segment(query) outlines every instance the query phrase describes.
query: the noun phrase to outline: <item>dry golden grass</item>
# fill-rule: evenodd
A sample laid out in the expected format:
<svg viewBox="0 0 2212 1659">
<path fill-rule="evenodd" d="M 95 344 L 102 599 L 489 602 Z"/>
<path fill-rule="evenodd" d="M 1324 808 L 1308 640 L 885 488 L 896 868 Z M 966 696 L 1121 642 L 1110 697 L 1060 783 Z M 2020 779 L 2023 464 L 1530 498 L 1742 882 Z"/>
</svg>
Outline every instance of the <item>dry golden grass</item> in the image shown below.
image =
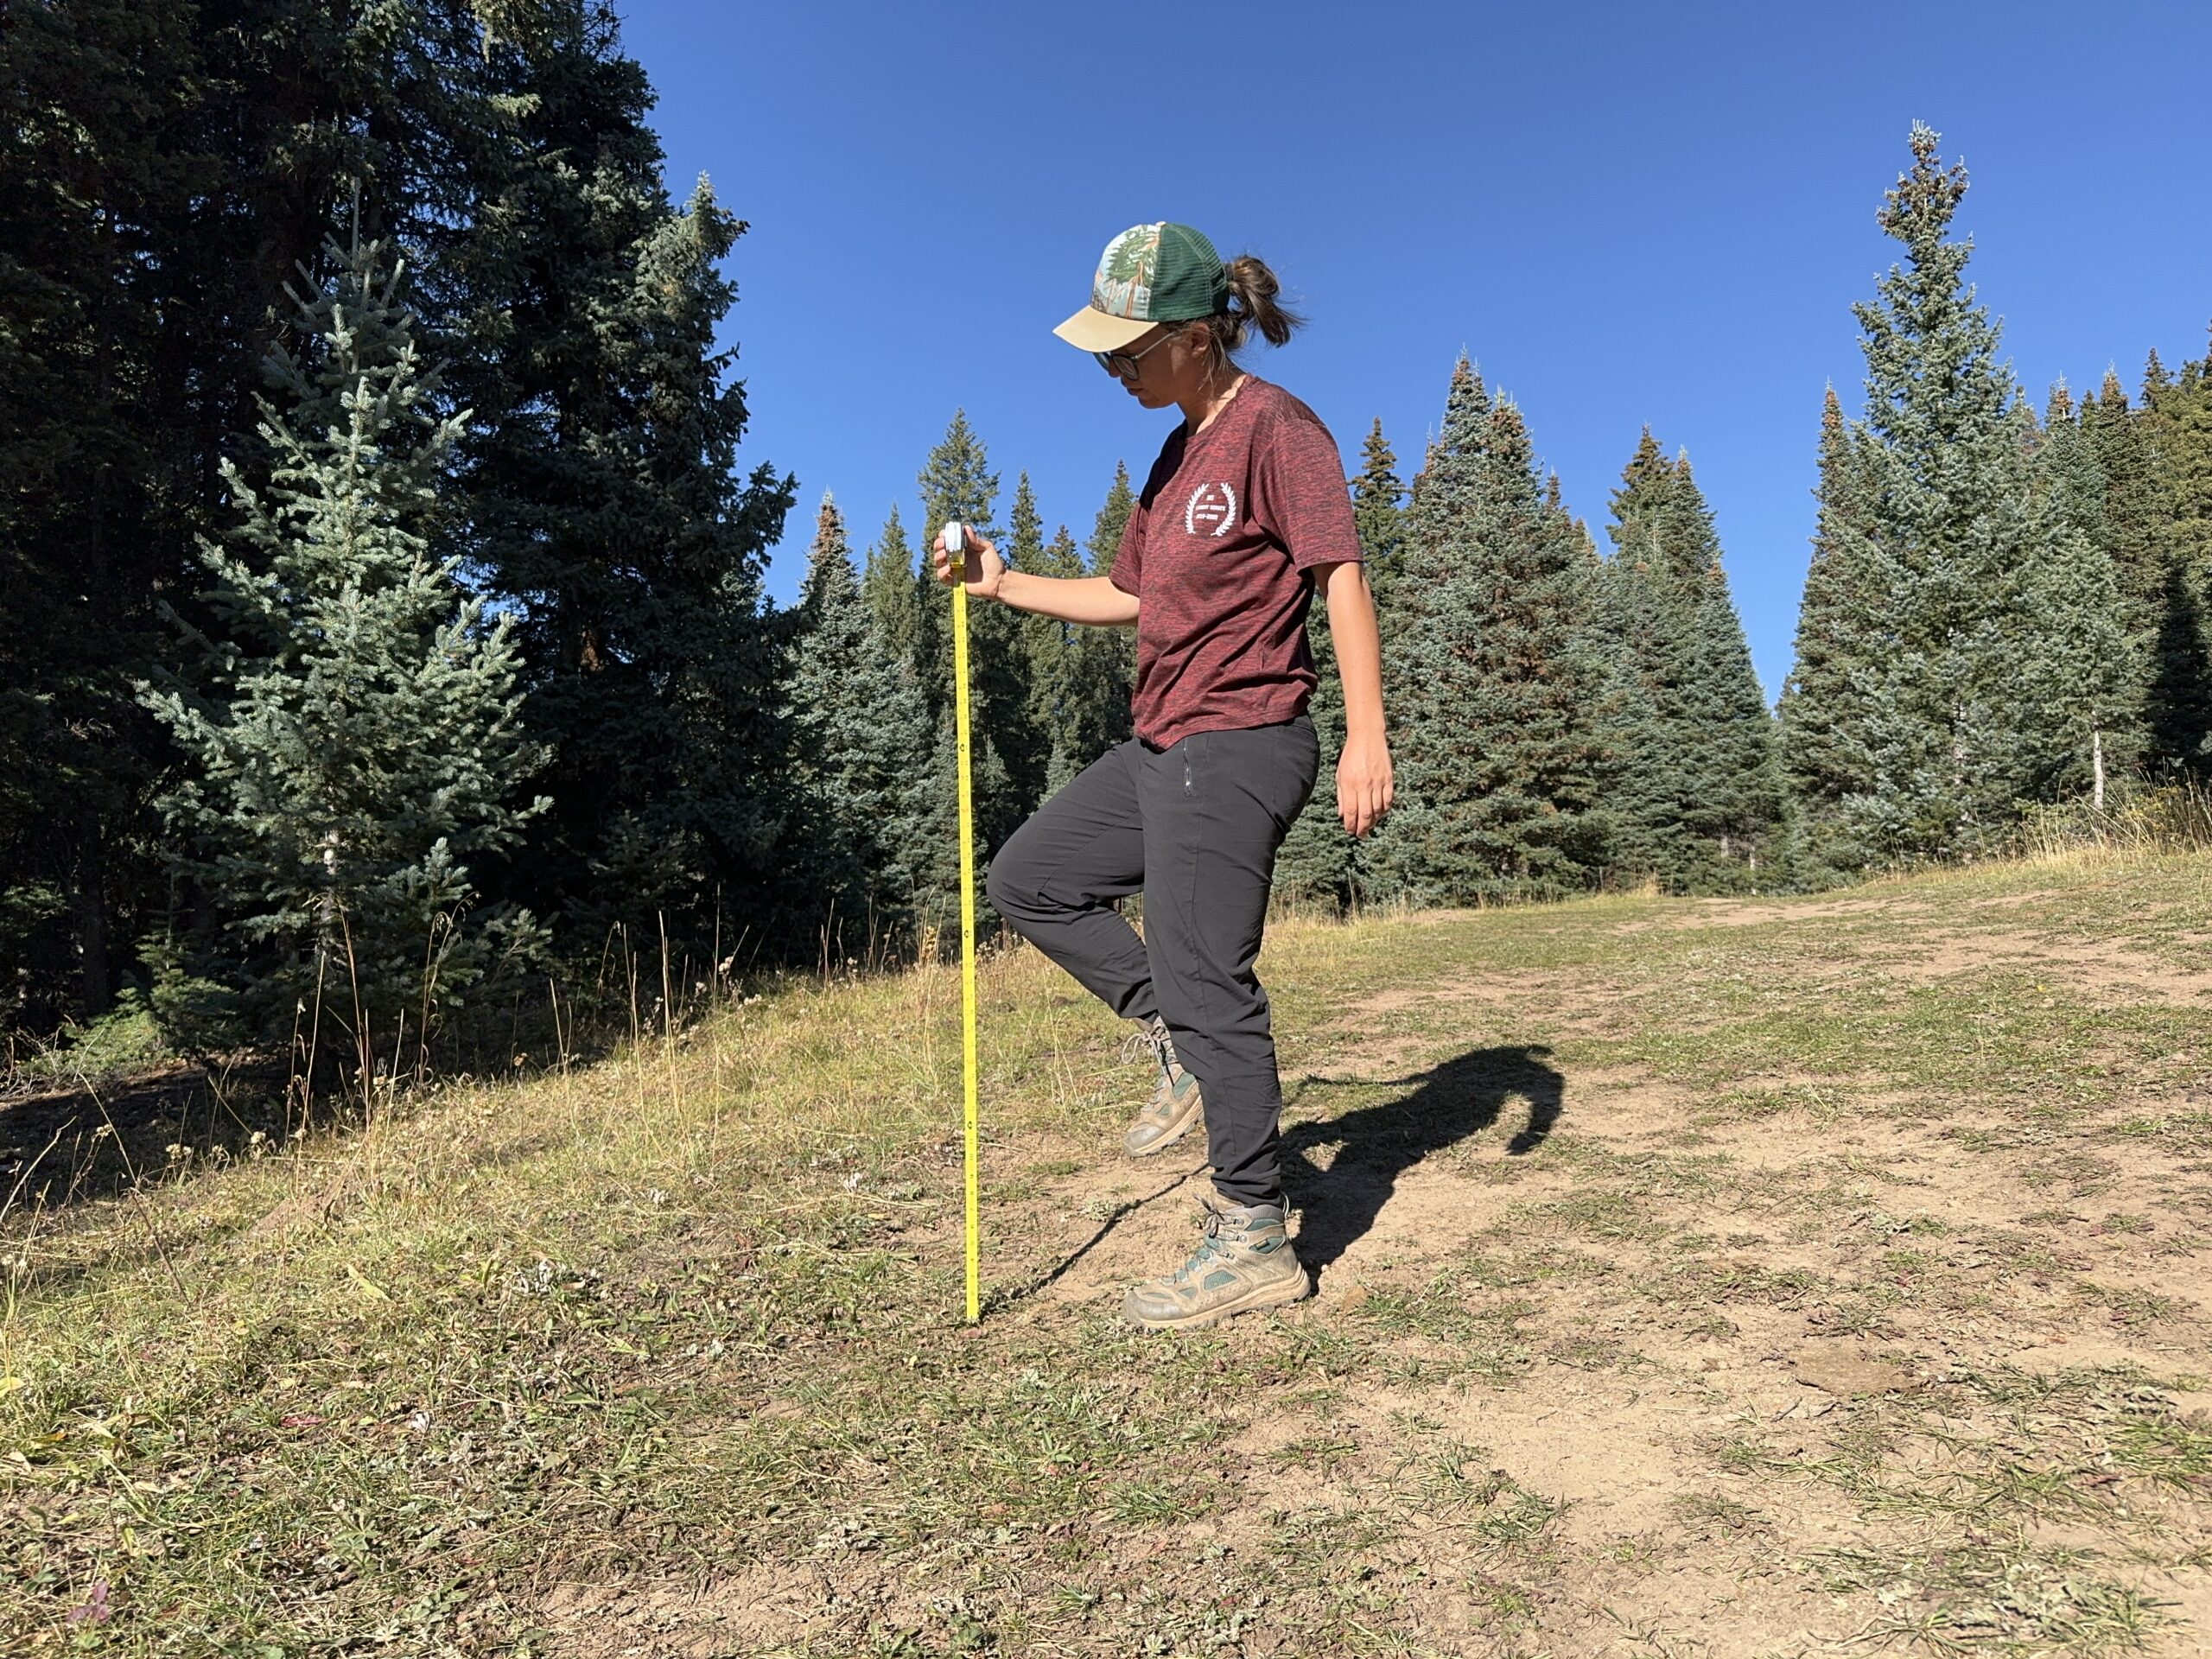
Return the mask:
<svg viewBox="0 0 2212 1659">
<path fill-rule="evenodd" d="M 768 1655 L 2183 1653 L 2212 1637 L 2212 1420 L 2203 1414 L 2212 1138 L 2202 1021 L 2212 988 L 2212 901 L 2202 859 L 2104 849 L 1780 902 L 1611 898 L 1551 908 L 1281 924 L 1265 960 L 1284 1052 L 1288 1179 L 1323 1294 L 1299 1311 L 1173 1338 L 1132 1333 L 1113 1319 L 1119 1285 L 1179 1258 L 1194 1162 L 1128 1166 L 1116 1138 L 1143 1080 L 1116 1060 L 1116 1024 L 1031 951 L 995 957 L 983 971 L 988 1319 L 960 1325 L 957 975 L 947 969 L 779 989 L 601 1063 L 444 1089 L 263 1157 L 188 1160 L 130 1190 L 8 1217 L 0 1358 L 1 1646 L 24 1652 Z"/>
</svg>

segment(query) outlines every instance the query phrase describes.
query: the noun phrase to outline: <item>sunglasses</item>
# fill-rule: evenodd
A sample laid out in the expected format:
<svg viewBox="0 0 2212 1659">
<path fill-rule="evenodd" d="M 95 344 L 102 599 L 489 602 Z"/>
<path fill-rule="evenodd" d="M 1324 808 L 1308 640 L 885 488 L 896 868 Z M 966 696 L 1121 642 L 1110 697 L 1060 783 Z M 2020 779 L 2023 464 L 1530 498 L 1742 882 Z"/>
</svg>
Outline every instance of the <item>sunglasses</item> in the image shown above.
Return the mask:
<svg viewBox="0 0 2212 1659">
<path fill-rule="evenodd" d="M 1106 371 L 1125 379 L 1134 379 L 1140 372 L 1140 359 L 1160 345 L 1173 338 L 1175 330 L 1168 332 L 1136 353 L 1116 352 L 1093 352 L 1093 356 Z"/>
</svg>

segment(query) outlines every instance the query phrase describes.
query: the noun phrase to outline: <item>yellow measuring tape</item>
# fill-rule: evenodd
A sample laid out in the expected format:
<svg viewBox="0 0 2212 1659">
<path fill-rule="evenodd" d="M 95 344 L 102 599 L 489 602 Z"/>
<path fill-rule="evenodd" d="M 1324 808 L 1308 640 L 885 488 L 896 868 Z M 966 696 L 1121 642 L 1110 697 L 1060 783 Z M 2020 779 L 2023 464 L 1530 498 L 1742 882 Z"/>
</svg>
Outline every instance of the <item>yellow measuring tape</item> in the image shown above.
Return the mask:
<svg viewBox="0 0 2212 1659">
<path fill-rule="evenodd" d="M 966 526 L 955 522 L 945 526 L 944 539 L 953 575 L 952 599 L 962 939 L 963 1056 L 964 1108 L 964 1184 L 966 1319 L 972 1325 L 980 1320 L 977 999 L 976 959 L 975 861 L 971 753 L 971 705 L 969 661 L 968 596 L 965 588 Z"/>
</svg>

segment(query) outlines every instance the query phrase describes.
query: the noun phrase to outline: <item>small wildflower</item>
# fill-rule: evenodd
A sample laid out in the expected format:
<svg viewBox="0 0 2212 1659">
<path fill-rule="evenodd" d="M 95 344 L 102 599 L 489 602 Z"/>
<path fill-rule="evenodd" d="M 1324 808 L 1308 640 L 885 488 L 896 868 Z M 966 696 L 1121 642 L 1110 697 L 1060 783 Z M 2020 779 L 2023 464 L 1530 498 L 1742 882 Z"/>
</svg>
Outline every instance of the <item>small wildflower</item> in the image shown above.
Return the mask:
<svg viewBox="0 0 2212 1659">
<path fill-rule="evenodd" d="M 85 1603 L 71 1610 L 66 1617 L 66 1622 L 73 1625 L 86 1622 L 100 1622 L 111 1618 L 113 1610 L 110 1603 L 110 1586 L 106 1580 L 94 1581 L 91 1587 Z"/>
</svg>

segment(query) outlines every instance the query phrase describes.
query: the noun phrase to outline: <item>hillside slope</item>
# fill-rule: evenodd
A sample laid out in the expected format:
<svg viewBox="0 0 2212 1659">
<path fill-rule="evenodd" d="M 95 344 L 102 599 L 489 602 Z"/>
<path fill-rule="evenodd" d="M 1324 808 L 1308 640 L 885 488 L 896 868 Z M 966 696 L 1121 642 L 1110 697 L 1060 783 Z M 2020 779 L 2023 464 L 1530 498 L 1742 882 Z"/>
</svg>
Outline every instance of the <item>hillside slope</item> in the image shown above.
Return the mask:
<svg viewBox="0 0 2212 1659">
<path fill-rule="evenodd" d="M 1028 950 L 986 968 L 986 1322 L 960 1327 L 957 976 L 943 970 L 770 995 L 664 1046 L 504 1087 L 456 1088 L 371 1128 L 6 1226 L 15 1269 L 3 1328 L 0 1647 L 61 1650 L 601 1656 L 2075 1653 L 2212 1654 L 2212 866 L 2147 857 L 1995 867 L 1799 901 L 1594 900 L 1555 908 L 1281 925 L 1264 962 L 1281 1038 L 1292 1192 L 1321 1294 L 1300 1309 L 1182 1337 L 1141 1336 L 1113 1319 L 1121 1287 L 1188 1247 L 1199 1154 L 1128 1164 L 1116 1136 L 1145 1079 L 1115 1057 L 1116 1023 Z"/>
</svg>

